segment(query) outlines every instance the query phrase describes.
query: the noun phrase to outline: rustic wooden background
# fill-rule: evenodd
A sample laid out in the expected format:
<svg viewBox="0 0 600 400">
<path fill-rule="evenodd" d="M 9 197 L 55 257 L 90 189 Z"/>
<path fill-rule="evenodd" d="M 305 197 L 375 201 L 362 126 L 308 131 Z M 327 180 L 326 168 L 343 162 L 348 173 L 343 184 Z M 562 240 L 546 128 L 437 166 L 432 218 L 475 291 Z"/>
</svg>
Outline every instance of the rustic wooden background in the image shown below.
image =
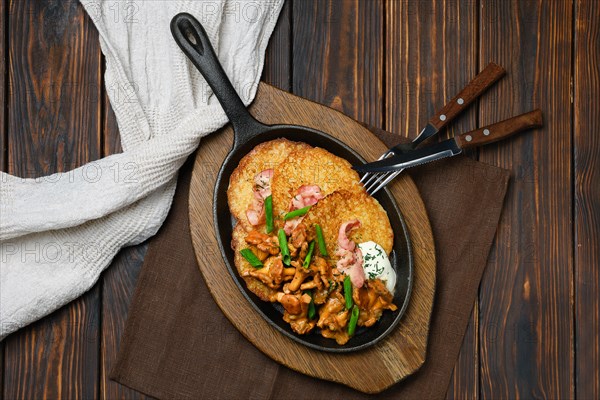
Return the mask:
<svg viewBox="0 0 600 400">
<path fill-rule="evenodd" d="M 599 242 L 600 226 L 600 2 L 596 0 L 392 0 L 337 1 L 287 0 L 269 49 L 263 78 L 267 82 L 342 111 L 356 119 L 413 138 L 429 116 L 492 59 L 507 68 L 509 74 L 449 130 L 451 134 L 537 108 L 544 110 L 546 129 L 471 153 L 479 160 L 512 170 L 512 178 L 501 222 L 447 397 L 452 398 L 600 398 Z M 34 177 L 67 170 L 120 150 L 117 127 L 104 90 L 103 65 L 96 29 L 76 0 L 3 0 L 0 7 L 0 98 L 0 162 L 3 170 L 21 176 Z M 0 392 L 5 399 L 36 398 L 136 398 L 145 397 L 106 378 L 116 355 L 129 304 L 147 246 L 143 245 L 123 250 L 93 289 L 83 297 L 0 343 Z M 125 19 L 124 2 L 115 0 L 115 17 Z"/>
</svg>

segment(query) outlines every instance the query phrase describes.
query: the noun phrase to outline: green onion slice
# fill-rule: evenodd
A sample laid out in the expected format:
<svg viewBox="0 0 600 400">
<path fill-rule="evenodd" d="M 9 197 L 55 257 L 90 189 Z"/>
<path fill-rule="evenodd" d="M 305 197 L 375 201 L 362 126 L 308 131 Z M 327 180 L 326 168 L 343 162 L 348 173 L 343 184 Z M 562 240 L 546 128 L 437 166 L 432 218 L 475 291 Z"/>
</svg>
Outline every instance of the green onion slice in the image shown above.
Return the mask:
<svg viewBox="0 0 600 400">
<path fill-rule="evenodd" d="M 279 229 L 278 234 L 278 238 L 280 250 L 281 250 L 282 260 L 285 265 L 289 266 L 291 262 L 291 258 L 290 253 L 288 246 L 287 239 L 285 232 L 283 229 Z"/>
<path fill-rule="evenodd" d="M 316 315 L 316 310 L 314 302 L 313 295 L 312 291 L 308 291 L 304 292 L 306 293 L 310 296 L 311 300 L 308 306 L 308 311 L 307 315 L 310 320 L 314 319 Z"/>
<path fill-rule="evenodd" d="M 312 257 L 314 250 L 315 245 L 314 241 L 311 241 L 309 245 L 307 254 L 303 263 L 303 267 L 305 268 L 309 268 L 309 267 Z"/>
<path fill-rule="evenodd" d="M 294 218 L 305 215 L 309 210 L 311 207 L 312 206 L 307 206 L 303 208 L 288 212 L 284 217 L 284 220 L 288 220 Z"/>
<path fill-rule="evenodd" d="M 348 327 L 348 333 L 351 337 L 354 334 L 357 324 L 359 316 L 360 310 L 355 304 L 352 309 L 351 315 Z"/>
<path fill-rule="evenodd" d="M 274 227 L 273 218 L 273 210 L 272 197 L 270 194 L 265 200 L 266 224 L 266 233 L 269 234 L 273 231 Z"/>
<path fill-rule="evenodd" d="M 315 228 L 320 254 L 325 257 L 328 257 L 328 255 L 322 229 L 320 225 L 319 224 L 315 224 Z"/>
<path fill-rule="evenodd" d="M 240 252 L 243 257 L 255 268 L 262 268 L 263 264 L 257 256 L 250 249 L 246 248 L 247 249 L 242 249 Z"/>
<path fill-rule="evenodd" d="M 352 284 L 349 276 L 344 277 L 344 293 L 346 305 L 346 309 L 351 309 L 353 305 L 352 292 Z"/>
</svg>

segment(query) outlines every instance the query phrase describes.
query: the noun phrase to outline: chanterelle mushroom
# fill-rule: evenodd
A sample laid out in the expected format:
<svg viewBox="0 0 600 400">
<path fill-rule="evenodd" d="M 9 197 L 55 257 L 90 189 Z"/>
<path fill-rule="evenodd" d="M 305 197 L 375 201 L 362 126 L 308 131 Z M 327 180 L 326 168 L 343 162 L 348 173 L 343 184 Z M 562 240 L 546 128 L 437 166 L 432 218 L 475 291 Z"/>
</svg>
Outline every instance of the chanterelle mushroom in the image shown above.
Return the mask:
<svg viewBox="0 0 600 400">
<path fill-rule="evenodd" d="M 241 276 L 251 276 L 258 279 L 264 283 L 268 286 L 275 289 L 279 287 L 283 279 L 284 270 L 283 265 L 281 257 L 271 257 L 266 260 L 263 267 L 257 270 L 249 270 L 244 272 Z"/>
</svg>

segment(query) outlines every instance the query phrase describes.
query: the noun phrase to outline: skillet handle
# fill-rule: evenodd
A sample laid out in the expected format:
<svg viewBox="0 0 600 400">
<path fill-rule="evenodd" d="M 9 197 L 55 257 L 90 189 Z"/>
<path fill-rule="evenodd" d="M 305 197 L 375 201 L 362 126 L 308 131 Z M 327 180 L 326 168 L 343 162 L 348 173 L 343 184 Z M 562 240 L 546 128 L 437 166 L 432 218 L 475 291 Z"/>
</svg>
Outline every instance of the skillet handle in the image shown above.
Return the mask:
<svg viewBox="0 0 600 400">
<path fill-rule="evenodd" d="M 198 20 L 188 13 L 179 13 L 172 20 L 170 26 L 173 37 L 181 49 L 198 69 L 214 92 L 234 128 L 234 148 L 264 131 L 267 127 L 258 121 L 249 113 L 222 67 L 217 57 L 206 32 Z"/>
</svg>

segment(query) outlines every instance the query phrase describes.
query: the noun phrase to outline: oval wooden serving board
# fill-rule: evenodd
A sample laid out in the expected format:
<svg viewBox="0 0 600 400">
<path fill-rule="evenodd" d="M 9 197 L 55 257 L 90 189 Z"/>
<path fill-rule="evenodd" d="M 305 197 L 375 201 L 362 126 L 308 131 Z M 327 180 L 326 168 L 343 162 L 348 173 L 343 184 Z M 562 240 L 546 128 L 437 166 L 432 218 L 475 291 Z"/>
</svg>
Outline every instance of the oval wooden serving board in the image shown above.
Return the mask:
<svg viewBox="0 0 600 400">
<path fill-rule="evenodd" d="M 405 219 L 410 235 L 414 259 L 414 278 L 412 294 L 407 311 L 398 327 L 380 343 L 363 351 L 343 354 L 326 353 L 313 350 L 291 340 L 270 326 L 253 308 L 243 296 L 232 279 L 220 254 L 213 226 L 212 202 L 215 180 L 222 162 L 232 146 L 233 133 L 231 127 L 227 127 L 203 139 L 196 156 L 190 191 L 189 206 L 191 235 L 199 268 L 214 299 L 225 315 L 246 338 L 270 358 L 292 369 L 307 375 L 344 384 L 365 393 L 378 393 L 418 370 L 425 360 L 428 333 L 435 288 L 435 255 L 433 238 L 426 211 L 415 184 L 407 174 L 401 175 L 388 186 L 394 195 Z M 268 124 L 281 123 L 303 125 L 326 132 L 342 140 L 368 160 L 375 160 L 386 150 L 386 146 L 367 129 L 342 113 L 261 83 L 250 111 L 259 120 Z"/>
</svg>

